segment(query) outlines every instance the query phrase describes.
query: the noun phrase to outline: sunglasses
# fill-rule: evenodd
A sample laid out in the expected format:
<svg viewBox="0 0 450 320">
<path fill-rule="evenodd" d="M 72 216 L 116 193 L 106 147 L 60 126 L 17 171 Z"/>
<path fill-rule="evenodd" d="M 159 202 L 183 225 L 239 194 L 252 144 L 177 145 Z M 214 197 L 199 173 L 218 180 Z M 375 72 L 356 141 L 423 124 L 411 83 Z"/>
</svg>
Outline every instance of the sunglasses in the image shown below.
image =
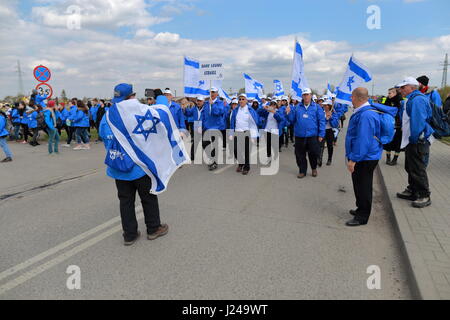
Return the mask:
<svg viewBox="0 0 450 320">
<path fill-rule="evenodd" d="M 247 100 L 242 98 L 240 99 L 239 100 L 239 101 L 243 101 Z"/>
</svg>

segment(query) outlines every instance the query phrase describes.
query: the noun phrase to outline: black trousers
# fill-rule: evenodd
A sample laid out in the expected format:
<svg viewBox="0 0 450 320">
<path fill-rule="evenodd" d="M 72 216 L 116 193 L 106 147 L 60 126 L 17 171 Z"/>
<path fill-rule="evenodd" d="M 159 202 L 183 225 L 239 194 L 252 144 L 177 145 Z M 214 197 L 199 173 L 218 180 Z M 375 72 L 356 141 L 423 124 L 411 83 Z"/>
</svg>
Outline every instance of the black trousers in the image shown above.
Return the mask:
<svg viewBox="0 0 450 320">
<path fill-rule="evenodd" d="M 408 187 L 418 198 L 429 197 L 430 195 L 429 185 L 428 178 L 426 170 L 427 165 L 426 160 L 429 156 L 430 143 L 427 141 L 420 141 L 416 144 L 408 144 L 405 151 L 405 169 L 408 174 Z"/>
<path fill-rule="evenodd" d="M 131 241 L 137 236 L 138 228 L 138 223 L 136 217 L 135 208 L 136 190 L 138 193 L 142 204 L 147 232 L 149 234 L 154 233 L 161 224 L 158 200 L 157 196 L 149 193 L 151 186 L 151 180 L 146 174 L 144 177 L 131 181 L 119 180 L 115 180 L 118 193 L 118 197 L 120 202 L 120 210 L 124 239 L 127 241 Z"/>
<path fill-rule="evenodd" d="M 27 124 L 21 124 L 21 125 L 23 132 L 24 141 L 26 141 L 27 143 L 28 138 L 31 134 L 30 132 Z"/>
<path fill-rule="evenodd" d="M 74 137 L 76 129 L 76 127 L 70 126 L 68 126 L 67 129 L 68 129 L 67 134 L 68 132 L 67 140 L 67 144 L 69 144 L 69 146 L 71 142 Z"/>
<path fill-rule="evenodd" d="M 243 170 L 249 171 L 250 169 L 250 134 L 249 130 L 244 132 L 235 132 L 234 143 L 234 155 L 239 165 L 239 166 L 243 168 Z M 237 144 L 239 143 L 240 145 Z"/>
<path fill-rule="evenodd" d="M 210 144 L 215 144 L 216 136 L 211 136 L 210 139 L 204 140 L 203 139 L 206 131 L 203 131 L 202 140 L 202 147 L 204 151 Z M 217 163 L 216 152 L 216 148 L 212 148 L 211 153 L 211 158 L 212 164 L 216 164 Z M 217 142 L 219 142 L 217 146 L 217 148 L 220 148 L 220 141 Z M 221 131 L 217 130 L 215 131 L 219 131 L 219 132 Z M 210 129 L 213 130 L 215 129 Z"/>
<path fill-rule="evenodd" d="M 267 156 L 269 159 L 272 155 L 272 137 L 273 135 L 273 139 L 281 139 L 281 137 L 279 135 L 273 134 L 270 132 L 266 132 L 266 148 Z M 275 150 L 274 149 L 275 157 L 277 157 L 279 151 Z M 280 145 L 281 147 L 281 144 Z"/>
<path fill-rule="evenodd" d="M 355 164 L 354 172 L 352 174 L 352 179 L 355 197 L 356 199 L 356 212 L 355 219 L 363 223 L 367 223 L 368 220 L 371 213 L 372 204 L 373 186 L 373 174 L 375 169 L 378 164 L 378 160 L 370 160 L 366 161 L 362 161 Z"/>
<path fill-rule="evenodd" d="M 326 142 L 328 155 L 328 160 L 332 160 L 333 152 L 334 138 L 334 134 L 333 129 L 329 128 L 331 129 L 326 129 L 326 133 L 325 138 L 320 144 L 320 157 L 319 155 L 320 160 L 322 160 L 325 146 L 325 142 Z"/>
<path fill-rule="evenodd" d="M 305 138 L 295 137 L 295 152 L 297 165 L 299 168 L 299 173 L 305 174 L 307 173 L 308 163 L 306 157 L 307 153 L 310 164 L 311 167 L 314 171 L 317 167 L 317 160 L 319 156 L 320 150 L 320 146 L 318 141 L 318 137 L 309 137 Z"/>
</svg>

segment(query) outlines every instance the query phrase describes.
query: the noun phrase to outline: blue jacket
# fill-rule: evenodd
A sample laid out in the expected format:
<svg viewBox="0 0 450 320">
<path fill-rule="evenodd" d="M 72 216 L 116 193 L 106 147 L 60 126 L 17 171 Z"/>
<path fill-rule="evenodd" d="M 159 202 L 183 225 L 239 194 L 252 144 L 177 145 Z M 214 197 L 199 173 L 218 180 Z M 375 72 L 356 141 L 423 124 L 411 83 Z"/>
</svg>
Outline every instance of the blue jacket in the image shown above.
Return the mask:
<svg viewBox="0 0 450 320">
<path fill-rule="evenodd" d="M 97 113 L 99 108 L 99 104 L 96 105 L 91 107 L 89 111 L 92 116 L 92 119 L 95 123 L 97 120 Z"/>
<path fill-rule="evenodd" d="M 9 133 L 6 129 L 6 118 L 2 115 L 0 113 L 0 137 L 5 137 L 9 135 Z"/>
<path fill-rule="evenodd" d="M 75 126 L 73 122 L 75 121 L 76 114 L 78 110 L 77 107 L 78 106 L 72 105 L 69 110 L 69 116 L 68 114 L 67 121 L 68 119 L 71 123 L 70 126 Z"/>
<path fill-rule="evenodd" d="M 428 121 L 432 118 L 432 112 L 430 103 L 428 97 L 416 90 L 407 96 L 408 100 L 406 104 L 406 112 L 410 118 L 410 132 L 409 143 L 416 144 L 423 132 L 423 138 L 426 139 L 434 132 Z"/>
<path fill-rule="evenodd" d="M 123 172 L 112 168 L 107 165 L 106 174 L 113 179 L 121 180 L 130 181 L 138 179 L 146 175 L 144 171 L 137 165 L 135 164 L 132 169 L 128 172 Z M 109 147 L 113 139 L 113 133 L 106 119 L 106 116 L 104 116 L 101 121 L 99 127 L 99 134 L 102 139 L 104 143 L 107 154 L 109 154 Z"/>
<path fill-rule="evenodd" d="M 334 109 L 338 115 L 339 120 L 348 110 L 348 105 L 340 103 L 335 103 L 334 105 Z"/>
<path fill-rule="evenodd" d="M 25 108 L 23 114 L 20 118 L 20 123 L 26 125 L 28 125 L 28 116 L 25 111 L 27 110 Z"/>
<path fill-rule="evenodd" d="M 50 130 L 54 130 L 56 125 L 53 120 L 50 110 L 47 109 L 43 111 L 45 122 Z"/>
<path fill-rule="evenodd" d="M 430 92 L 425 94 L 430 100 L 433 103 L 438 107 L 442 107 L 442 100 L 439 93 L 438 94 L 437 90 L 434 90 Z"/>
<path fill-rule="evenodd" d="M 219 128 L 220 130 L 224 130 L 227 129 L 227 120 L 228 116 L 230 113 L 231 106 L 228 104 L 227 104 L 222 108 L 224 108 L 224 112 L 223 114 L 221 126 Z"/>
<path fill-rule="evenodd" d="M 182 109 L 180 105 L 172 101 L 169 107 L 170 112 L 171 112 L 178 129 L 186 129 L 185 120 L 185 118 Z"/>
<path fill-rule="evenodd" d="M 336 111 L 332 111 L 332 115 L 330 119 L 326 120 L 326 124 L 328 124 L 333 128 L 339 128 L 339 121 L 340 117 L 339 117 L 337 112 Z"/>
<path fill-rule="evenodd" d="M 86 113 L 81 110 L 77 110 L 73 119 L 72 127 L 73 126 L 78 127 L 87 128 L 90 126 L 89 119 L 89 111 Z"/>
<path fill-rule="evenodd" d="M 66 120 L 67 120 L 69 116 L 69 112 L 65 107 L 60 113 L 60 117 L 63 122 L 64 124 Z"/>
<path fill-rule="evenodd" d="M 37 118 L 38 112 L 36 111 L 33 112 L 27 115 L 28 119 L 28 127 L 32 129 L 37 128 Z"/>
<path fill-rule="evenodd" d="M 297 108 L 293 110 L 289 113 L 288 117 L 290 124 L 294 125 L 294 133 L 296 137 L 304 138 L 307 137 L 325 137 L 325 129 L 326 125 L 325 114 L 322 108 L 317 104 L 312 101 L 310 105 L 307 110 L 303 103 L 297 106 Z"/>
<path fill-rule="evenodd" d="M 256 111 L 250 106 L 248 108 L 249 112 L 253 119 L 256 127 L 252 128 L 250 128 L 252 138 L 257 138 L 258 134 L 259 117 Z M 230 129 L 234 131 L 236 126 L 236 121 L 238 110 L 242 107 L 238 106 L 232 111 L 231 116 L 230 125 Z M 256 132 L 252 131 L 256 130 Z"/>
<path fill-rule="evenodd" d="M 376 137 L 380 137 L 380 114 L 374 111 L 376 109 L 382 112 L 390 113 L 393 117 L 395 116 L 396 108 L 386 106 L 378 104 L 375 106 L 370 105 L 356 109 L 350 119 L 347 132 L 345 146 L 347 159 L 357 162 L 372 160 L 378 160 L 381 158 L 383 150 L 383 145 L 378 141 Z"/>
<path fill-rule="evenodd" d="M 223 116 L 225 112 L 223 101 L 221 101 L 218 97 L 215 102 L 211 106 L 209 100 L 204 102 L 204 111 L 202 112 L 201 119 L 204 130 L 208 130 L 213 129 L 220 130 L 223 120 Z"/>
<path fill-rule="evenodd" d="M 286 122 L 285 114 L 284 110 L 278 109 L 274 114 L 274 118 L 277 122 L 278 125 L 279 135 L 281 135 Z M 267 125 L 267 121 L 269 114 L 269 112 L 262 107 L 261 107 L 259 108 L 258 108 L 257 112 L 259 116 L 261 124 L 263 124 L 263 129 L 265 129 Z"/>
<path fill-rule="evenodd" d="M 19 113 L 17 109 L 18 108 L 14 108 L 11 113 L 12 123 L 15 124 L 20 124 L 21 122 L 21 118 Z"/>
</svg>

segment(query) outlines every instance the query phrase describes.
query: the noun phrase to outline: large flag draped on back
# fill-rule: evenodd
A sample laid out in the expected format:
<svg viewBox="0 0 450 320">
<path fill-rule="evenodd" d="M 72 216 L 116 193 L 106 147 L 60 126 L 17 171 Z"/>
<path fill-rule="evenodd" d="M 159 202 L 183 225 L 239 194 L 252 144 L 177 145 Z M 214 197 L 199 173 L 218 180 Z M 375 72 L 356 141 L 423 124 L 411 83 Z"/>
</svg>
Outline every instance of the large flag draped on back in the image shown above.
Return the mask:
<svg viewBox="0 0 450 320">
<path fill-rule="evenodd" d="M 279 97 L 279 96 L 283 96 L 285 95 L 282 83 L 280 80 L 274 80 L 274 96 Z"/>
<path fill-rule="evenodd" d="M 245 85 L 245 90 L 247 97 L 248 98 L 252 98 L 258 100 L 260 100 L 260 98 L 263 94 L 263 84 L 252 78 L 248 75 L 244 73 Z"/>
<path fill-rule="evenodd" d="M 209 96 L 209 83 L 206 81 L 200 79 L 200 64 L 197 60 L 186 57 L 184 57 L 184 95 L 187 97 L 196 97 L 200 95 Z"/>
<path fill-rule="evenodd" d="M 142 104 L 137 99 L 129 99 L 116 104 L 110 108 L 107 114 L 107 120 L 115 137 L 134 163 L 140 166 L 145 173 L 151 178 L 152 184 L 150 192 L 154 194 L 158 194 L 166 190 L 169 180 L 178 167 L 189 162 L 186 150 L 170 111 L 165 105 L 158 105 L 150 106 Z"/>
<path fill-rule="evenodd" d="M 291 93 L 292 97 L 298 100 L 301 100 L 302 94 L 302 90 L 309 87 L 304 71 L 303 54 L 302 49 L 299 42 L 296 40 L 294 51 L 294 57 L 292 75 L 291 89 Z"/>
<path fill-rule="evenodd" d="M 336 95 L 336 102 L 344 104 L 351 105 L 351 95 L 353 90 L 358 87 L 362 85 L 363 83 L 371 81 L 372 79 L 370 72 L 366 66 L 352 56 L 349 61 L 347 70 L 341 83 L 338 88 Z"/>
</svg>

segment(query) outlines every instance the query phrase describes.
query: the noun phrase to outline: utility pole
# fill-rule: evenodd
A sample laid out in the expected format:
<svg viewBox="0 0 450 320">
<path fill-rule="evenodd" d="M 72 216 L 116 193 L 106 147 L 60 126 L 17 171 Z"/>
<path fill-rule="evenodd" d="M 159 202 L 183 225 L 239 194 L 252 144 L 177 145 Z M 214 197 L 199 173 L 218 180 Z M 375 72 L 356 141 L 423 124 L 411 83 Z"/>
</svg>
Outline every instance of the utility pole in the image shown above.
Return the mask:
<svg viewBox="0 0 450 320">
<path fill-rule="evenodd" d="M 443 88 L 447 86 L 447 80 L 448 62 L 448 52 L 445 56 L 445 59 L 443 64 L 440 65 L 443 66 L 443 72 L 441 86 Z"/>
<path fill-rule="evenodd" d="M 16 72 L 18 73 L 19 89 L 19 95 L 23 95 L 24 93 L 24 89 L 22 76 L 23 72 L 21 70 L 20 62 L 21 61 L 17 60 L 17 70 Z"/>
</svg>

